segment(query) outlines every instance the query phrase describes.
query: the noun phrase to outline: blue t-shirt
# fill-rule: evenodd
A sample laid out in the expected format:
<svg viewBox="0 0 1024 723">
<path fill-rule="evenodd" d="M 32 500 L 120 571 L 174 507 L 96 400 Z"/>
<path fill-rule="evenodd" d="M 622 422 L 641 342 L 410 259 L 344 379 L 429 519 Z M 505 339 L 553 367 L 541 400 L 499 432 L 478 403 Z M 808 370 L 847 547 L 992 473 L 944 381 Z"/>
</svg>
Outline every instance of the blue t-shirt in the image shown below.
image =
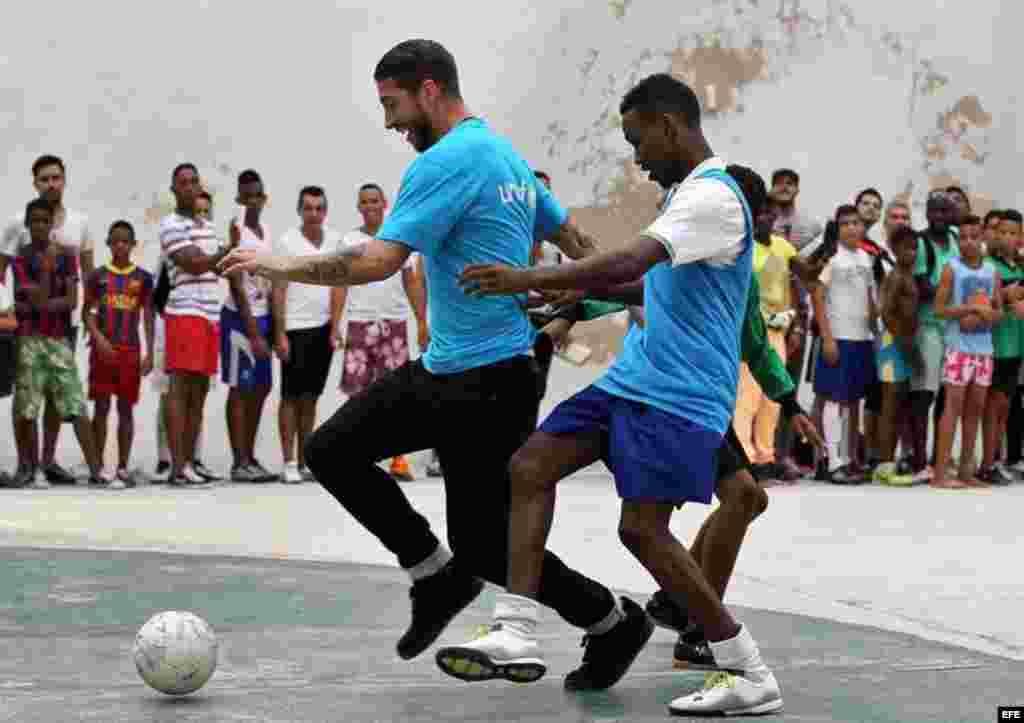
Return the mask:
<svg viewBox="0 0 1024 723">
<path fill-rule="evenodd" d="M 475 298 L 467 295 L 457 280 L 466 265 L 495 263 L 528 268 L 533 239 L 546 237 L 567 221 L 567 214 L 507 140 L 495 134 L 482 120 L 470 118 L 456 126 L 408 166 L 394 208 L 377 234 L 379 238 L 403 244 L 423 254 L 428 293 L 431 340 L 422 362 L 431 373 L 451 374 L 529 353 L 536 333 L 521 305 L 526 299 L 509 296 Z"/>
<path fill-rule="evenodd" d="M 696 179 L 714 179 L 723 183 L 740 199 L 745 229 L 742 250 L 732 264 L 724 266 L 702 261 L 673 266 L 671 259 L 658 263 L 644 275 L 644 304 L 646 323 L 643 328 L 634 325 L 626 336 L 621 355 L 596 386 L 613 395 L 650 405 L 719 434 L 725 434 L 733 414 L 739 373 L 740 331 L 745 314 L 752 269 L 752 222 L 749 208 L 741 191 L 730 176 L 720 169 L 712 169 L 698 175 Z"/>
</svg>

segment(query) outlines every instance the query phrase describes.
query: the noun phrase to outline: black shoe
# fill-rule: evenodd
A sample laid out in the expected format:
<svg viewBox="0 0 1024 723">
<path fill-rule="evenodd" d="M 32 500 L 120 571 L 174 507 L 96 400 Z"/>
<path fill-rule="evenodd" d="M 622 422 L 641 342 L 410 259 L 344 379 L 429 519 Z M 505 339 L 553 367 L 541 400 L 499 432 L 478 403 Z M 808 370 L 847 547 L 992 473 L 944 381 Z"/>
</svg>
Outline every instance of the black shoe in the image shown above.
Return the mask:
<svg viewBox="0 0 1024 723">
<path fill-rule="evenodd" d="M 827 457 L 820 460 L 817 465 L 814 479 L 818 481 L 828 482 L 832 482 L 832 475 L 829 469 L 829 462 Z"/>
<path fill-rule="evenodd" d="M 705 638 L 703 631 L 697 626 L 684 633 L 681 633 L 674 648 L 673 659 L 673 667 L 677 669 L 700 670 L 720 670 L 715 662 L 708 642 Z"/>
<path fill-rule="evenodd" d="M 641 607 L 629 598 L 621 597 L 621 603 L 625 617 L 604 635 L 585 635 L 583 641 L 585 649 L 581 666 L 567 675 L 564 685 L 567 690 L 578 691 L 607 689 L 619 681 L 628 670 L 653 633 L 654 623 Z"/>
<path fill-rule="evenodd" d="M 455 616 L 471 603 L 483 591 L 484 583 L 481 579 L 460 573 L 450 560 L 438 573 L 415 582 L 410 590 L 412 605 L 412 619 L 409 627 L 397 643 L 397 653 L 402 659 L 409 660 L 419 655 L 434 643 Z"/>
<path fill-rule="evenodd" d="M 663 590 L 657 590 L 646 603 L 646 612 L 657 626 L 680 633 L 688 628 L 689 620 L 686 611 L 675 604 Z"/>
<path fill-rule="evenodd" d="M 1003 486 L 1009 485 L 1014 482 L 1014 478 L 997 464 L 987 468 L 980 468 L 976 475 L 977 478 L 992 485 Z"/>
<path fill-rule="evenodd" d="M 766 463 L 764 464 L 755 464 L 751 466 L 752 475 L 756 481 L 761 482 L 778 478 L 781 476 L 780 471 L 777 465 L 773 463 Z"/>
<path fill-rule="evenodd" d="M 43 470 L 46 480 L 54 485 L 62 485 L 73 486 L 77 484 L 75 477 L 55 462 L 53 462 L 44 467 Z"/>
</svg>

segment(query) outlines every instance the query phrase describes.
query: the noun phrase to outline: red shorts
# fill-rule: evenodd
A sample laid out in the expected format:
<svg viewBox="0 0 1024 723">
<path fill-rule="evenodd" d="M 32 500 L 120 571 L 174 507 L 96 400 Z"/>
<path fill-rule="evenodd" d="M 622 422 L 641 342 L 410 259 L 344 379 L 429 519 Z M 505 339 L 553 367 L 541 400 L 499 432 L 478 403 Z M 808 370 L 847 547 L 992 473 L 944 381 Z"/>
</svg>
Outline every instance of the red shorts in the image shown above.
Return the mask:
<svg viewBox="0 0 1024 723">
<path fill-rule="evenodd" d="M 166 314 L 165 319 L 166 340 L 165 363 L 166 373 L 183 372 L 214 376 L 218 372 L 220 344 L 219 325 L 200 316 Z"/>
<path fill-rule="evenodd" d="M 90 357 L 89 382 L 89 399 L 94 400 L 107 397 L 116 397 L 133 405 L 138 402 L 141 382 L 141 351 L 140 347 L 114 346 L 114 359 L 107 359 L 101 356 L 93 345 Z"/>
</svg>

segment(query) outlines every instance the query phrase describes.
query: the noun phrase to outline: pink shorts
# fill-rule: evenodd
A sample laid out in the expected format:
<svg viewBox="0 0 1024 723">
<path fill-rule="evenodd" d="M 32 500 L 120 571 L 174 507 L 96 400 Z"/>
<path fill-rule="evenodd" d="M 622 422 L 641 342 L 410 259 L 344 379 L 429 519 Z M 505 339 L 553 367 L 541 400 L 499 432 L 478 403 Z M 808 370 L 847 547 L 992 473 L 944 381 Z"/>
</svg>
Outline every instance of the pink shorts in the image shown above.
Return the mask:
<svg viewBox="0 0 1024 723">
<path fill-rule="evenodd" d="M 344 362 L 340 385 L 341 392 L 349 396 L 357 394 L 391 371 L 405 364 L 409 359 L 407 322 L 382 320 L 375 322 L 348 321 L 346 330 Z"/>
<path fill-rule="evenodd" d="M 944 383 L 956 386 L 966 386 L 972 383 L 981 387 L 990 387 L 992 380 L 994 363 L 992 355 L 980 354 L 972 354 L 950 349 L 946 351 L 943 372 L 943 379 Z"/>
</svg>

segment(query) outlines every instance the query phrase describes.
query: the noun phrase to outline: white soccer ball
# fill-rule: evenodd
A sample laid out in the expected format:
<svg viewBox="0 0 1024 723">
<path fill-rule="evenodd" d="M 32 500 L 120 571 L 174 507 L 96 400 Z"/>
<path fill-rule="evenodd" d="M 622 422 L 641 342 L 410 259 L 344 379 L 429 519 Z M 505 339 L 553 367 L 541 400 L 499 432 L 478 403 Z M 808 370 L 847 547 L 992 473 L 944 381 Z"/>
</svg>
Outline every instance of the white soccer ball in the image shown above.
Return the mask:
<svg viewBox="0 0 1024 723">
<path fill-rule="evenodd" d="M 156 690 L 169 695 L 185 695 L 198 690 L 209 680 L 216 668 L 218 653 L 218 641 L 212 629 L 203 619 L 192 613 L 180 611 L 166 611 L 158 614 L 149 619 L 138 632 L 133 648 L 133 655 L 137 670 L 145 682 Z"/>
</svg>

